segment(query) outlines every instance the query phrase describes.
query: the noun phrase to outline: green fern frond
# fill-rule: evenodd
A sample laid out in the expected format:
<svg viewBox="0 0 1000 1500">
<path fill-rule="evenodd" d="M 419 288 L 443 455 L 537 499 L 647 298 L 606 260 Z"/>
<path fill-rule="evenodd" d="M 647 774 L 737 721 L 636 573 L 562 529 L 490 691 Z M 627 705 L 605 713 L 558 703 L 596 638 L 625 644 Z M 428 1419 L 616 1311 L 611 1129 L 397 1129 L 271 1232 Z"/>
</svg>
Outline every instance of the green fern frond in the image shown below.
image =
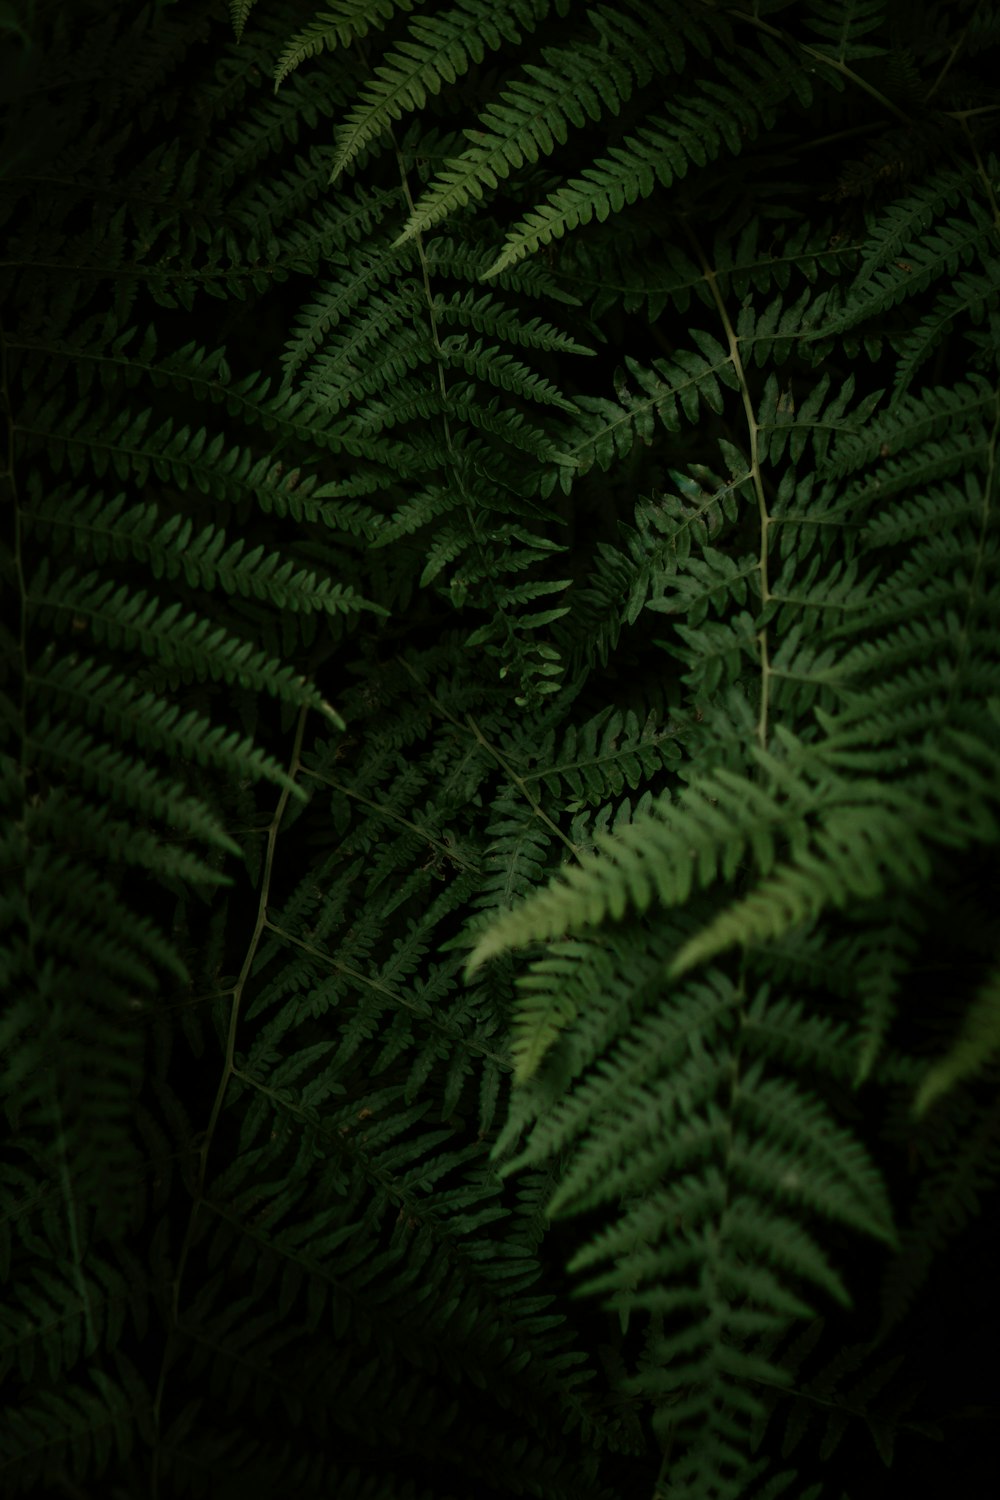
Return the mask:
<svg viewBox="0 0 1000 1500">
<path fill-rule="evenodd" d="M 856 487 L 870 502 L 884 498 L 902 489 L 913 489 L 916 476 L 936 478 L 952 473 L 989 451 L 983 439 L 983 423 L 991 420 L 996 410 L 996 393 L 990 382 L 980 375 L 972 374 L 951 388 L 928 387 L 915 396 L 902 395 L 873 424 L 839 437 L 824 467 L 831 477 L 840 478 L 876 467 L 877 460 L 884 460 L 873 479 L 866 475 L 863 489 Z M 917 455 L 912 451 L 920 446 L 924 450 Z"/>
<path fill-rule="evenodd" d="M 896 389 L 903 392 L 910 386 L 919 367 L 932 355 L 956 324 L 972 327 L 980 325 L 996 310 L 1000 296 L 1000 281 L 995 264 L 991 262 L 986 272 L 964 271 L 953 278 L 950 291 L 942 293 L 936 300 L 933 308 L 900 343 L 896 377 Z"/>
<path fill-rule="evenodd" d="M 522 41 L 522 31 L 531 32 L 543 21 L 549 9 L 548 0 L 518 0 L 508 15 L 485 12 L 478 0 L 454 0 L 451 9 L 431 17 L 417 16 L 410 25 L 408 39 L 387 55 L 375 70 L 378 81 L 370 82 L 340 130 L 330 176 L 331 183 L 344 173 L 365 149 L 405 113 L 422 106 L 446 84 L 452 84 L 475 63 L 481 63 L 487 52 L 498 50 L 504 42 L 514 46 Z"/>
<path fill-rule="evenodd" d="M 925 230 L 948 211 L 954 211 L 972 187 L 972 174 L 952 171 L 937 171 L 925 181 L 914 185 L 906 196 L 885 206 L 869 227 L 854 284 L 859 290 L 870 282 L 875 273 L 885 269 L 901 258 L 905 260 L 907 247 L 918 240 Z"/>
<path fill-rule="evenodd" d="M 411 266 L 413 257 L 382 247 L 373 239 L 357 255 L 340 257 L 332 264 L 344 268 L 342 278 L 324 283 L 318 296 L 302 310 L 299 320 L 300 328 L 287 343 L 284 359 L 285 379 L 289 383 L 308 358 L 314 357 L 321 343 L 340 322 L 352 323 L 352 314 L 386 281 L 394 282 L 394 289 L 377 302 L 359 331 L 353 329 L 336 354 L 336 363 L 349 365 L 351 355 L 363 354 L 366 345 L 383 336 L 415 308 L 415 291 L 404 281 L 400 287 L 400 278 Z M 325 351 L 317 375 L 333 360 Z"/>
<path fill-rule="evenodd" d="M 320 576 L 259 545 L 251 550 L 242 539 L 229 542 L 224 530 L 211 524 L 198 526 L 190 518 L 177 514 L 164 518 L 157 504 L 148 503 L 126 508 L 126 496 L 121 493 L 108 500 L 103 496 L 74 495 L 56 509 L 38 512 L 34 525 L 61 526 L 69 531 L 78 550 L 85 550 L 100 561 L 128 556 L 148 565 L 154 577 L 172 581 L 183 578 L 192 589 L 221 589 L 230 594 L 259 598 L 278 608 L 306 613 L 349 614 L 359 607 L 385 611 L 360 599 L 353 588 Z"/>
<path fill-rule="evenodd" d="M 561 795 L 569 807 L 599 805 L 609 797 L 621 795 L 625 788 L 637 789 L 679 758 L 676 728 L 660 723 L 655 712 L 650 712 L 643 723 L 632 710 L 625 713 L 608 708 L 578 727 L 570 724 L 556 754 L 555 734 L 547 736 L 534 754 L 539 766 L 523 772 L 524 784 L 541 783 L 549 794 Z"/>
<path fill-rule="evenodd" d="M 237 42 L 241 40 L 246 23 L 257 0 L 229 0 L 229 8 L 231 21 Z"/>
<path fill-rule="evenodd" d="M 685 1462 L 692 1465 L 707 1434 L 725 1433 L 734 1446 L 714 1439 L 710 1481 L 717 1485 L 720 1451 L 738 1464 L 744 1424 L 764 1413 L 764 1394 L 786 1378 L 760 1351 L 761 1334 L 780 1335 L 790 1319 L 809 1315 L 804 1288 L 846 1302 L 845 1283 L 798 1217 L 804 1208 L 892 1242 L 892 1221 L 884 1186 L 853 1133 L 837 1126 L 815 1097 L 771 1073 L 779 1059 L 791 1056 L 823 1069 L 845 1067 L 846 1032 L 758 991 L 749 1001 L 716 973 L 707 984 L 669 988 L 653 967 L 641 994 L 628 994 L 640 966 L 625 961 L 629 937 L 582 943 L 564 943 L 535 965 L 519 1005 L 522 1105 L 519 1124 L 532 1126 L 527 1148 L 504 1171 L 571 1147 L 549 1210 L 563 1215 L 609 1203 L 618 1207 L 614 1219 L 574 1256 L 571 1268 L 589 1273 L 584 1287 L 624 1314 L 642 1308 L 655 1320 L 644 1367 L 628 1380 L 629 1388 L 658 1402 L 670 1394 L 659 1419 L 687 1443 Z M 649 952 L 663 952 L 664 938 L 653 938 Z"/>
<path fill-rule="evenodd" d="M 0 1440 L 5 1493 L 340 1494 L 347 1500 L 438 1500 L 446 1494 L 585 1500 L 669 1492 L 672 1500 L 815 1500 L 874 1483 L 865 1464 L 919 1464 L 932 1488 L 934 1429 L 973 1454 L 978 1417 L 954 1415 L 954 1371 L 982 1366 L 965 1326 L 993 1294 L 980 1240 L 1000 1173 L 993 918 L 1000 846 L 997 534 L 996 4 L 921 7 L 905 37 L 885 0 L 774 0 L 741 9 L 664 0 L 523 0 L 499 9 L 479 0 L 232 3 L 229 41 L 200 7 L 80 3 L 8 28 L 8 100 L 19 120 L 1 147 L 0 400 L 10 444 L 0 483 L 0 1094 L 6 1130 L 0 1169 L 0 1361 L 10 1388 Z M 598 1305 L 575 1319 L 562 1266 Z"/>
<path fill-rule="evenodd" d="M 274 77 L 276 94 L 283 80 L 305 61 L 323 52 L 349 48 L 351 44 L 366 37 L 370 31 L 383 29 L 396 13 L 408 13 L 419 0 L 361 0 L 337 0 L 336 4 L 318 14 L 313 21 L 289 40 L 275 66 Z"/>
<path fill-rule="evenodd" d="M 511 307 L 500 302 L 494 294 L 487 292 L 477 296 L 474 291 L 455 293 L 448 299 L 439 294 L 431 304 L 431 311 L 438 320 L 459 325 L 501 340 L 505 343 L 548 352 L 589 355 L 596 352 L 590 346 L 580 343 L 567 333 L 535 317 L 525 320 Z M 443 263 L 454 265 L 454 260 L 450 258 Z"/>
<path fill-rule="evenodd" d="M 651 70 L 641 51 L 635 50 L 636 37 L 627 32 L 604 33 L 599 44 L 577 38 L 571 49 L 542 49 L 543 66 L 528 64 L 527 77 L 516 81 L 480 116 L 476 128 L 464 132 L 472 147 L 441 169 L 400 233 L 399 244 L 422 233 L 499 185 L 511 172 L 552 153 L 556 144 L 565 145 L 571 127 L 579 129 L 609 113 L 617 117 L 634 92 L 636 74 L 640 83 L 648 82 Z"/>
<path fill-rule="evenodd" d="M 86 625 L 95 640 L 113 647 L 132 647 L 160 660 L 167 669 L 191 680 L 233 681 L 252 688 L 267 691 L 289 703 L 307 702 L 335 724 L 343 725 L 337 714 L 301 676 L 226 630 L 191 612 L 185 614 L 179 602 L 162 608 L 156 596 L 103 580 L 97 572 L 79 575 L 72 569 L 50 583 L 44 568 L 31 583 L 32 600 L 41 614 L 72 614 Z"/>
<path fill-rule="evenodd" d="M 203 858 L 175 842 L 175 823 L 166 837 L 138 825 L 137 819 L 143 809 L 130 802 L 125 815 L 121 816 L 81 795 L 60 788 L 52 791 L 43 804 L 32 810 L 31 828 L 33 836 L 42 846 L 57 847 L 68 825 L 73 828 L 75 838 L 94 860 L 114 866 L 131 865 L 147 870 L 166 882 L 208 887 L 229 884 L 229 877 Z M 238 845 L 231 844 L 220 827 L 213 825 L 211 842 L 217 847 L 232 852 L 241 852 Z M 231 750 L 244 752 L 246 747 L 241 737 L 232 735 Z M 140 782 L 138 792 L 146 808 L 145 784 Z M 116 780 L 115 791 L 120 800 L 125 788 Z M 172 818 L 175 804 L 171 800 L 170 810 Z"/>
<path fill-rule="evenodd" d="M 758 866 L 765 874 L 774 865 L 778 838 L 802 841 L 815 794 L 792 781 L 784 790 L 787 800 L 779 802 L 772 793 L 744 778 L 722 770 L 685 787 L 676 801 L 666 797 L 655 802 L 650 815 L 622 829 L 615 838 L 600 837 L 597 855 L 584 854 L 577 866 L 568 866 L 551 886 L 509 913 L 500 915 L 475 943 L 468 962 L 470 973 L 499 952 L 534 941 L 553 938 L 623 915 L 628 906 L 644 913 L 655 898 L 669 907 L 687 901 L 692 891 L 719 877 L 731 879 L 751 850 Z"/>
<path fill-rule="evenodd" d="M 175 763 L 196 762 L 203 765 L 229 766 L 250 780 L 267 779 L 288 786 L 288 776 L 279 762 L 247 742 L 241 734 L 212 724 L 196 710 L 184 714 L 177 704 L 165 701 L 149 691 L 141 691 L 128 679 L 112 670 L 107 662 L 61 658 L 35 670 L 34 683 L 40 693 L 51 694 L 64 713 L 73 704 L 81 721 L 94 725 L 99 723 L 117 739 L 131 738 L 141 746 L 155 749 Z"/>
<path fill-rule="evenodd" d="M 106 797 L 120 800 L 165 822 L 187 836 L 211 843 L 230 852 L 238 852 L 238 847 L 200 800 L 184 796 L 182 783 L 166 781 L 151 768 L 137 763 L 127 754 L 112 748 L 80 726 L 60 727 L 43 715 L 28 742 L 34 758 L 48 773 L 67 778 L 71 776 Z"/>
<path fill-rule="evenodd" d="M 933 220 L 933 230 L 903 244 L 900 256 L 885 264 L 880 257 L 871 261 L 864 279 L 856 283 L 843 307 L 833 315 L 822 329 L 822 333 L 841 333 L 884 312 L 923 291 L 941 278 L 954 279 L 983 246 L 992 228 L 992 220 L 985 210 L 973 201 L 969 206 L 969 217 Z"/>
<path fill-rule="evenodd" d="M 769 1404 L 772 1409 L 763 1414 L 758 1428 L 758 1443 L 783 1396 L 787 1399 L 782 1450 L 786 1458 L 802 1450 L 803 1438 L 821 1428 L 823 1436 L 818 1439 L 825 1461 L 829 1460 L 854 1423 L 863 1423 L 874 1440 L 883 1463 L 889 1468 L 902 1427 L 919 1426 L 924 1436 L 939 1439 L 941 1433 L 926 1425 L 903 1421 L 920 1396 L 921 1381 L 907 1377 L 903 1356 L 882 1357 L 877 1344 L 855 1343 L 844 1348 L 818 1369 L 813 1369 L 815 1347 L 825 1330 L 826 1319 L 817 1319 L 801 1334 L 789 1341 L 773 1340 L 774 1345 L 782 1343 L 781 1356 L 787 1370 L 795 1372 L 795 1389 L 787 1376 L 784 1390 L 773 1391 Z"/>
<path fill-rule="evenodd" d="M 852 782 L 844 803 L 825 812 L 810 843 L 794 861 L 778 869 L 737 905 L 722 913 L 683 948 L 674 961 L 673 972 L 678 974 L 735 944 L 757 943 L 779 938 L 789 930 L 814 919 L 829 906 L 840 908 L 914 889 L 931 877 L 930 847 L 935 843 L 962 847 L 976 841 L 992 842 L 1000 832 L 990 768 L 996 764 L 995 749 L 953 731 L 925 751 L 925 765 L 934 768 L 930 776 L 916 776 L 910 788 L 904 785 L 894 794 L 881 785 L 873 805 L 860 778 Z"/>
<path fill-rule="evenodd" d="M 121 1373 L 117 1379 L 96 1367 L 85 1382 L 74 1381 L 69 1387 L 53 1385 L 43 1388 L 29 1405 L 11 1408 L 0 1443 L 0 1460 L 11 1483 L 24 1492 L 69 1473 L 106 1472 L 114 1454 L 127 1459 L 134 1444 L 133 1407 L 140 1377 L 121 1356 Z"/>
<path fill-rule="evenodd" d="M 587 435 L 579 439 L 570 427 L 563 436 L 564 467 L 561 471 L 563 487 L 568 487 L 574 474 L 584 475 L 595 463 L 605 470 L 630 453 L 636 437 L 648 445 L 653 439 L 657 417 L 667 431 L 676 432 L 704 406 L 717 413 L 723 409 L 723 388 L 738 389 L 738 381 L 729 354 L 708 334 L 694 328 L 687 332 L 698 351 L 681 351 L 670 361 L 655 359 L 648 369 L 629 358 L 625 366 L 640 389 L 634 392 L 621 372 L 616 380 L 617 403 L 601 397 L 580 396 L 576 402 L 583 415 L 578 427 Z"/>
<path fill-rule="evenodd" d="M 793 93 L 808 100 L 809 83 L 782 45 L 763 39 L 760 56 L 744 57 L 740 68 L 719 60 L 718 71 L 723 82 L 713 81 L 702 93 L 693 92 L 688 99 L 671 102 L 665 115 L 651 115 L 631 134 L 584 170 L 583 176 L 556 190 L 508 232 L 505 247 L 486 274 L 494 275 L 595 218 L 600 222 L 685 177 L 693 163 L 700 166 L 728 151 L 735 154 L 774 118 L 775 108 Z M 747 79 L 747 66 L 754 70 L 752 81 Z"/>
<path fill-rule="evenodd" d="M 811 0 L 806 21 L 807 28 L 820 39 L 815 45 L 816 49 L 841 64 L 851 61 L 882 56 L 887 50 L 884 46 L 864 43 L 860 39 L 880 30 L 884 26 L 886 6 L 885 0 Z"/>
<path fill-rule="evenodd" d="M 622 615 L 630 625 L 635 622 L 642 610 L 658 599 L 690 561 L 693 546 L 707 553 L 710 545 L 737 521 L 741 496 L 750 475 L 743 472 L 727 483 L 700 467 L 690 476 L 674 470 L 669 475 L 678 493 L 667 492 L 636 503 L 635 530 L 622 524 L 620 528 L 631 555 L 628 599 Z"/>
<path fill-rule="evenodd" d="M 924 1114 L 935 1102 L 958 1083 L 979 1073 L 992 1061 L 1000 1047 L 1000 970 L 995 969 L 977 993 L 963 1020 L 961 1032 L 946 1055 L 933 1066 L 922 1083 L 914 1104 L 914 1111 L 918 1116 Z"/>
</svg>

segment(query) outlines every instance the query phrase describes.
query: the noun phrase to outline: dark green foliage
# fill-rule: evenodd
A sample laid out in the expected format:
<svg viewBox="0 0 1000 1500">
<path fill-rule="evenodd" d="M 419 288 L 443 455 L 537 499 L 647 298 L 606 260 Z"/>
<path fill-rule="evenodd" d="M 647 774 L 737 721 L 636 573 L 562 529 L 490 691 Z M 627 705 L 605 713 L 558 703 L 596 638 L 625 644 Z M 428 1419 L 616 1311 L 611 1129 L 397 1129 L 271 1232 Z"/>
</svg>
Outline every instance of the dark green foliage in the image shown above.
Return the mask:
<svg viewBox="0 0 1000 1500">
<path fill-rule="evenodd" d="M 995 917 L 1000 829 L 1000 591 L 998 585 L 1000 10 L 988 3 L 773 0 L 738 8 L 699 0 L 333 0 L 127 5 L 8 5 L 0 19 L 7 116 L 0 170 L 0 345 L 6 441 L 0 539 L 0 1078 L 6 1134 L 0 1164 L 0 1490 L 30 1496 L 329 1496 L 385 1500 L 524 1495 L 554 1500 L 836 1500 L 931 1484 L 935 1437 L 982 1455 L 993 1392 L 970 1341 L 996 1303 L 987 1223 L 1000 1165 L 1000 958 Z M 952 1452 L 936 1486 L 973 1493 Z"/>
</svg>

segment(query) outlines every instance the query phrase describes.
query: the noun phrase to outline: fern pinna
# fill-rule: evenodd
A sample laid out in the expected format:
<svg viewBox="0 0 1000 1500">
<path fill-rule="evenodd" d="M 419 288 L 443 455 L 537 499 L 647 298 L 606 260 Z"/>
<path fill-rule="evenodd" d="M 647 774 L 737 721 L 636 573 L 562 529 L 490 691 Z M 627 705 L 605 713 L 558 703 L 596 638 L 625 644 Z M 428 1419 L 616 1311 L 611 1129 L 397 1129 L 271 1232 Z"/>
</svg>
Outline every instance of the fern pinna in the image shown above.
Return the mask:
<svg viewBox="0 0 1000 1500">
<path fill-rule="evenodd" d="M 485 1494 L 694 1500 L 867 1494 L 935 1473 L 954 1488 L 956 1442 L 973 1463 L 994 1398 L 968 1338 L 993 1292 L 988 1224 L 998 1168 L 996 872 L 1000 729 L 995 452 L 999 422 L 996 6 L 968 0 L 904 10 L 883 0 L 774 0 L 743 9 L 699 0 L 562 1 L 234 0 L 226 7 L 157 0 L 136 11 L 86 0 L 69 14 L 15 4 L 0 24 L 8 120 L 0 188 L 7 231 L 0 334 L 7 441 L 2 542 L 3 1092 L 0 1478 L 11 1495 L 343 1494 L 369 1500 Z"/>
</svg>

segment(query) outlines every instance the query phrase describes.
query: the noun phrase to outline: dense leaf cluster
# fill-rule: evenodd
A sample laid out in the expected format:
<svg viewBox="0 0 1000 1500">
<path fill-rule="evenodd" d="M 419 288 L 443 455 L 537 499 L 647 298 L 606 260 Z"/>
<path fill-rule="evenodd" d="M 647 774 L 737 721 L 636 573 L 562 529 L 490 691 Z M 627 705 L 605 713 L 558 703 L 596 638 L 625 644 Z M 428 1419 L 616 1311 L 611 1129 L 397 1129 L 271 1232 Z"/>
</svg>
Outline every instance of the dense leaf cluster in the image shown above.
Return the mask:
<svg viewBox="0 0 1000 1500">
<path fill-rule="evenodd" d="M 327 1496 L 379 1500 L 525 1495 L 554 1500 L 855 1500 L 932 1474 L 964 1494 L 995 1397 L 968 1340 L 997 1302 L 986 1219 L 1000 1166 L 1000 955 L 995 918 L 1000 832 L 1000 90 L 1000 5 L 864 0 L 511 0 L 279 0 L 25 4 L 0 14 L 7 122 L 0 160 L 0 357 L 6 442 L 0 515 L 0 1066 L 1 1490 L 13 1496 Z"/>
</svg>

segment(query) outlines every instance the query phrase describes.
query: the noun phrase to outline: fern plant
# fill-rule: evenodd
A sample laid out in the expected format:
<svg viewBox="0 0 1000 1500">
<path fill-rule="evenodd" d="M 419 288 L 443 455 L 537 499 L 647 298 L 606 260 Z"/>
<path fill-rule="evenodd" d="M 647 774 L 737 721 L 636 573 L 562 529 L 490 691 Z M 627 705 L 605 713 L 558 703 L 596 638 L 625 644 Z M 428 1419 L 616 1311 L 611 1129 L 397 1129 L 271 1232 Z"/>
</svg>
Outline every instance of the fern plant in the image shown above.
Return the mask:
<svg viewBox="0 0 1000 1500">
<path fill-rule="evenodd" d="M 996 509 L 998 232 L 994 5 L 787 0 L 756 4 L 448 0 L 111 7 L 13 7 L 0 35 L 10 79 L 1 189 L 7 234 L 0 333 L 6 430 L 3 643 L 3 1095 L 0 1475 L 7 1494 L 342 1494 L 372 1500 L 481 1494 L 701 1500 L 875 1493 L 929 1467 L 932 1439 L 984 1431 L 990 1393 L 961 1379 L 972 1359 L 955 1338 L 991 1285 L 982 1228 L 997 1170 L 996 866 L 1000 737 Z M 915 1331 L 946 1308 L 924 1359 Z"/>
</svg>

